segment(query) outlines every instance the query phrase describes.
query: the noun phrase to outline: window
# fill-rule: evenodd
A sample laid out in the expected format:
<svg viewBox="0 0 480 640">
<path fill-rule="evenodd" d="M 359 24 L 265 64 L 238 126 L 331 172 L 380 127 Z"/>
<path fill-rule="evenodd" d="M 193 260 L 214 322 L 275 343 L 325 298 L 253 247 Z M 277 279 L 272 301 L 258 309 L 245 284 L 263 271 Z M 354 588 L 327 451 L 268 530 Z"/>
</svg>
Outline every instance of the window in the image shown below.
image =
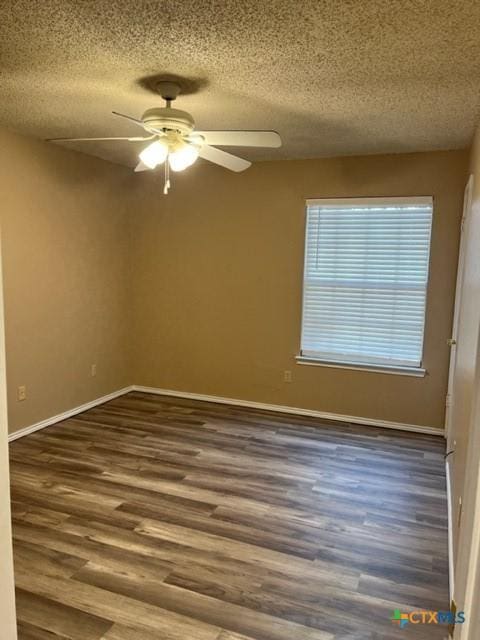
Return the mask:
<svg viewBox="0 0 480 640">
<path fill-rule="evenodd" d="M 410 198 L 382 198 L 319 200 L 307 200 L 306 238 L 301 349 L 301 358 L 367 368 L 384 367 L 396 369 L 421 369 L 422 358 L 433 202 L 431 197 Z"/>
</svg>

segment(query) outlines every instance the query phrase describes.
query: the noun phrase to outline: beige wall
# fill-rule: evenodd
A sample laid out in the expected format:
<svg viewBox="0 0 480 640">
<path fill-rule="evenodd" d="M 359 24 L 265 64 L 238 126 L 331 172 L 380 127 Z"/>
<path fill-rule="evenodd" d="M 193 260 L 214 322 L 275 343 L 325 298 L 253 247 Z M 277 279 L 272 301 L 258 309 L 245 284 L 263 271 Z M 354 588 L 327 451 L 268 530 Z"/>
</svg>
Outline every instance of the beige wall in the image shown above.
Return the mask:
<svg viewBox="0 0 480 640">
<path fill-rule="evenodd" d="M 450 337 L 462 199 L 467 169 L 467 152 L 436 152 L 418 154 L 257 163 L 244 174 L 232 174 L 214 166 L 198 165 L 173 178 L 173 188 L 167 198 L 161 194 L 161 180 L 153 174 L 140 176 L 135 184 L 137 204 L 131 227 L 133 277 L 132 304 L 135 310 L 132 338 L 133 378 L 136 384 L 244 399 L 438 428 L 443 428 L 449 352 L 446 341 Z M 433 195 L 435 199 L 430 280 L 426 325 L 425 362 L 429 374 L 423 379 L 402 376 L 296 365 L 294 357 L 299 348 L 304 228 L 304 200 L 309 197 L 376 196 L 404 196 Z M 293 371 L 293 383 L 283 383 L 283 370 Z"/>
<path fill-rule="evenodd" d="M 32 424 L 130 384 L 125 345 L 128 339 L 129 300 L 125 284 L 128 278 L 128 235 L 126 194 L 131 175 L 128 169 L 1 130 L 0 135 L 0 184 L 1 202 L 0 219 L 3 249 L 9 420 L 10 432 Z M 17 402 L 18 385 L 27 385 L 27 400 Z M 97 363 L 97 377 L 90 377 L 90 365 Z"/>
<path fill-rule="evenodd" d="M 352 158 L 258 163 L 244 174 L 232 174 L 214 166 L 200 165 L 174 177 L 172 192 L 164 198 L 159 175 L 133 175 L 128 169 L 3 131 L 0 135 L 2 206 L 0 220 L 3 231 L 7 360 L 10 431 L 17 430 L 132 383 L 442 428 L 448 359 L 446 340 L 449 336 L 458 244 L 458 228 L 467 157 L 463 151 Z M 430 374 L 425 379 L 297 365 L 294 358 L 299 346 L 305 197 L 416 195 L 435 196 L 430 292 L 428 299 L 425 363 Z M 27 401 L 16 401 L 17 386 L 27 385 Z M 293 383 L 283 383 L 283 370 L 293 371 Z M 97 363 L 98 376 L 90 377 L 90 364 Z"/>
</svg>

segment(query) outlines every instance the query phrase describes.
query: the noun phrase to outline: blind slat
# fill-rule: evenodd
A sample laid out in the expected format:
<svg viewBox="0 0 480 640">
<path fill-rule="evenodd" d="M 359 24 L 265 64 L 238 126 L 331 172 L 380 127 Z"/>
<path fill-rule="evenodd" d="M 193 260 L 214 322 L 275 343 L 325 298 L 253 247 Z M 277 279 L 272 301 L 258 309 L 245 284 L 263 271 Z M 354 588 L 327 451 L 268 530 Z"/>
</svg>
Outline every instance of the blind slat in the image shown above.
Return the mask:
<svg viewBox="0 0 480 640">
<path fill-rule="evenodd" d="M 432 199 L 423 198 L 384 201 L 374 198 L 348 202 L 328 200 L 324 206 L 319 200 L 307 205 L 302 336 L 302 355 L 338 362 L 353 362 L 401 366 L 421 366 L 433 205 Z"/>
</svg>

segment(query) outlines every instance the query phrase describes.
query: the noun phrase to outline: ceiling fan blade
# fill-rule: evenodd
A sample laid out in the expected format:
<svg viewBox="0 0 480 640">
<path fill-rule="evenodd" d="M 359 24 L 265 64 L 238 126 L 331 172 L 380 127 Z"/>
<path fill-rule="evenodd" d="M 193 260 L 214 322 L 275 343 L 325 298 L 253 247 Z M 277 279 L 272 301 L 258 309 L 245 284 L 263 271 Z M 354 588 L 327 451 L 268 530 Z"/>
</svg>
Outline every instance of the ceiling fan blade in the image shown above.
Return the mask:
<svg viewBox="0 0 480 640">
<path fill-rule="evenodd" d="M 143 121 L 124 114 L 114 111 L 112 111 L 112 114 L 119 116 L 125 119 L 129 120 L 145 129 L 145 127 Z M 164 130 L 162 129 L 157 129 L 152 126 L 148 126 L 150 127 L 146 130 L 149 131 L 154 132 L 154 135 L 164 136 Z"/>
<path fill-rule="evenodd" d="M 240 172 L 243 171 L 251 166 L 251 162 L 211 146 L 207 145 L 204 145 L 199 148 L 199 156 L 211 162 L 219 165 L 236 172 Z"/>
<path fill-rule="evenodd" d="M 261 147 L 266 147 L 277 148 L 281 146 L 282 142 L 279 134 L 274 131 L 255 131 L 227 130 L 223 131 L 220 130 L 216 131 L 195 131 L 194 134 L 199 134 L 204 137 L 207 144 L 217 146 L 238 146 Z"/>
<path fill-rule="evenodd" d="M 129 142 L 146 141 L 151 139 L 156 136 L 149 136 L 147 137 L 95 137 L 91 138 L 87 137 L 73 138 L 53 138 L 45 140 L 48 142 L 66 142 L 89 141 L 131 141 Z"/>
<path fill-rule="evenodd" d="M 134 172 L 139 172 L 151 170 L 151 168 L 149 167 L 141 161 L 135 166 Z"/>
<path fill-rule="evenodd" d="M 130 121 L 142 127 L 143 128 L 144 127 L 143 122 L 143 121 L 128 115 L 120 113 L 121 112 L 112 111 L 112 114 L 121 117 Z"/>
</svg>

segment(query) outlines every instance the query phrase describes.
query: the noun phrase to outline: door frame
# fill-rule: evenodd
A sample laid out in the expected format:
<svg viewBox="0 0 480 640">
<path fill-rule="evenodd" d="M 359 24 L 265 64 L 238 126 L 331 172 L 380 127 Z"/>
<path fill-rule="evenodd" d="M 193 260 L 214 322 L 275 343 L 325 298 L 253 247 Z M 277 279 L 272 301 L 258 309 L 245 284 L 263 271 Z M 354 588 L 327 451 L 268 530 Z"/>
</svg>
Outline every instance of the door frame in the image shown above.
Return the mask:
<svg viewBox="0 0 480 640">
<path fill-rule="evenodd" d="M 476 368 L 474 404 L 469 434 L 469 444 L 465 475 L 465 482 L 463 496 L 464 521 L 460 534 L 459 547 L 460 551 L 457 565 L 456 588 L 459 598 L 455 598 L 458 606 L 466 612 L 465 623 L 455 626 L 454 640 L 477 640 L 480 636 L 480 613 L 477 606 L 480 601 L 480 329 L 476 361 Z"/>
<path fill-rule="evenodd" d="M 471 210 L 474 175 L 470 174 L 464 191 L 463 210 L 461 224 L 461 229 L 455 295 L 454 311 L 451 338 L 449 339 L 450 351 L 450 357 L 447 393 L 445 405 L 445 436 L 447 440 L 447 450 L 449 451 L 453 448 L 451 440 L 451 430 L 454 400 L 454 385 L 456 362 L 456 343 L 458 335 L 458 330 L 462 301 L 462 294 L 464 275 L 466 248 L 468 237 L 468 228 L 471 216 L 470 214 Z"/>
<path fill-rule="evenodd" d="M 1 234 L 0 237 L 0 590 L 2 595 L 0 599 L 0 621 L 3 640 L 17 640 L 13 558 L 12 541 L 10 497 L 9 459 L 8 452 L 8 429 L 6 368 L 4 318 L 3 291 L 3 285 L 1 251 Z"/>
</svg>

